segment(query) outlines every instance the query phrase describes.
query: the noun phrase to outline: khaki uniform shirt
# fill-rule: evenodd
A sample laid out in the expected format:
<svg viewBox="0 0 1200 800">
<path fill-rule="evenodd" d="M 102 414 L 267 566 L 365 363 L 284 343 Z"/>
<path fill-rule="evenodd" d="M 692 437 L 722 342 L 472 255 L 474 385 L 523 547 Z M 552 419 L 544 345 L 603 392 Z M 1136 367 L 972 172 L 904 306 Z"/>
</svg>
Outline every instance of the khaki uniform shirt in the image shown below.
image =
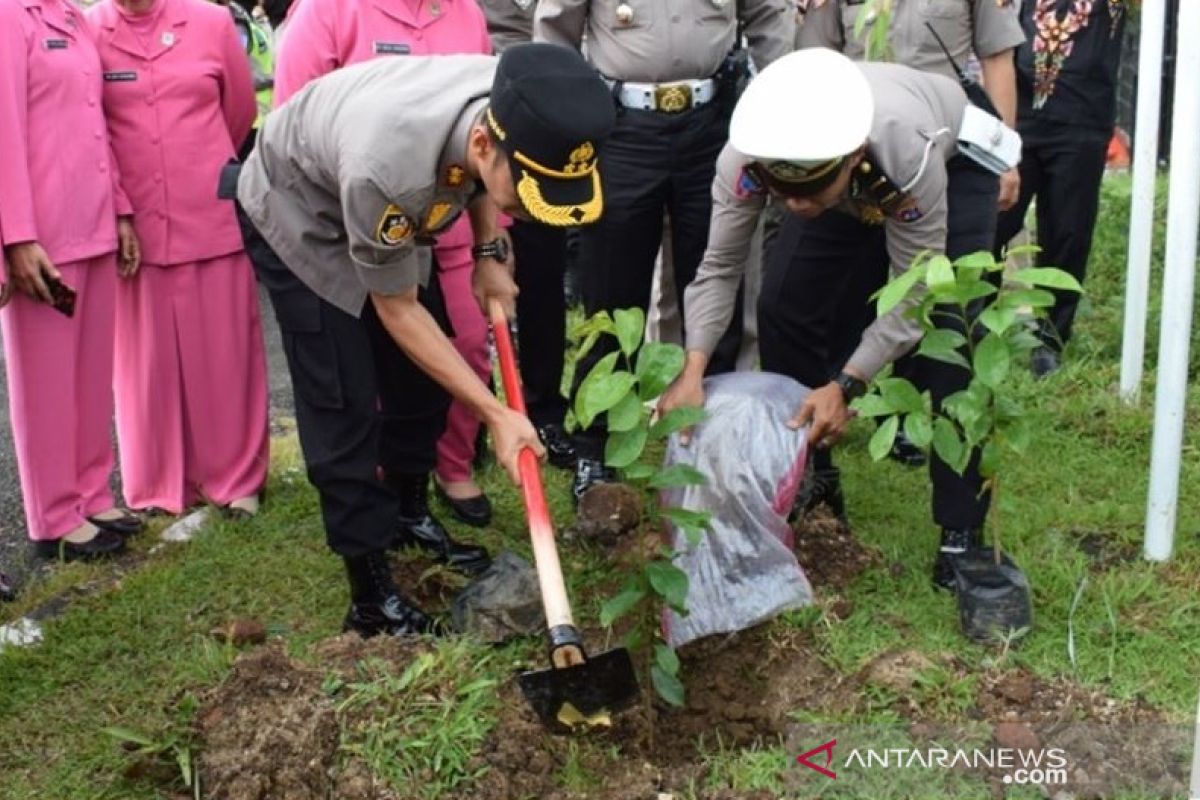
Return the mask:
<svg viewBox="0 0 1200 800">
<path fill-rule="evenodd" d="M 538 4 L 536 0 L 479 0 L 479 4 L 485 14 L 493 48 L 498 54 L 513 44 L 524 43 L 532 40 L 534 15 Z"/>
<path fill-rule="evenodd" d="M 496 56 L 450 55 L 377 60 L 346 67 L 310 83 L 266 119 L 255 149 L 240 173 L 238 196 L 254 224 L 290 269 L 321 298 L 357 317 L 369 293 L 399 294 L 428 279 L 431 260 L 428 245 L 459 216 L 476 187 L 465 171 L 467 137 L 471 126 L 486 105 L 497 61 Z"/>
<path fill-rule="evenodd" d="M 885 227 L 888 254 L 894 275 L 907 270 L 921 251 L 944 252 L 947 233 L 947 161 L 957 153 L 956 137 L 968 99 L 955 81 L 892 64 L 864 63 L 859 65 L 870 83 L 877 104 L 868 143 L 876 164 L 909 197 L 892 217 L 881 214 L 879 209 L 849 197 L 828 213 L 845 213 Z M 714 206 L 707 249 L 694 282 L 687 288 L 685 296 L 687 347 L 710 354 L 729 323 L 757 220 L 768 198 L 764 191 L 742 174 L 748 160 L 728 144 L 719 156 L 713 188 Z M 908 306 L 903 303 L 865 329 L 860 344 L 847 363 L 868 378 L 912 347 L 922 335 L 917 323 L 902 316 Z"/>
<path fill-rule="evenodd" d="M 1018 16 L 1016 3 L 1012 0 L 894 0 L 888 40 L 891 50 L 888 60 L 922 70 L 957 78 L 943 51 L 924 23 L 929 23 L 941 38 L 958 66 L 965 69 L 972 52 L 981 60 L 1018 46 L 1026 40 Z M 856 60 L 865 58 L 864 38 L 869 32 L 865 27 L 860 37 L 855 35 L 856 19 L 867 8 L 861 0 L 809 0 L 797 38 L 798 47 L 825 47 L 839 51 Z"/>
<path fill-rule="evenodd" d="M 586 31 L 587 57 L 605 77 L 624 81 L 657 83 L 713 77 L 734 45 L 739 18 L 743 21 L 753 60 L 760 69 L 794 48 L 795 17 L 789 0 L 540 0 L 534 22 L 534 40 L 564 44 L 579 50 Z M 623 23 L 618 12 L 623 6 L 633 13 L 630 19 Z"/>
</svg>

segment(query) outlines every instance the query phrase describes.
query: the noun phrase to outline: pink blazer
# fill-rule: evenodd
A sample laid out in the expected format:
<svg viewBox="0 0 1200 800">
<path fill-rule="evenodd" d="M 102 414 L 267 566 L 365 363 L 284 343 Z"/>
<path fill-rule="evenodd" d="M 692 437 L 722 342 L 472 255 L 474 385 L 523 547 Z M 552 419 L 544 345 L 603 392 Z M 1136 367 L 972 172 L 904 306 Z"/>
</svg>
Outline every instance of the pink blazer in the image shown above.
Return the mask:
<svg viewBox="0 0 1200 800">
<path fill-rule="evenodd" d="M 408 55 L 436 55 L 492 52 L 485 16 L 475 0 L 438 0 L 422 3 L 417 0 L 296 0 L 291 9 L 276 61 L 274 103 L 280 105 L 311 81 L 341 67 L 380 57 L 404 57 Z M 434 249 L 442 270 L 471 264 L 469 249 L 474 240 L 465 215 L 440 236 Z M 430 12 L 435 7 L 440 11 L 435 15 Z"/>
<path fill-rule="evenodd" d="M 249 64 L 227 8 L 200 0 L 159 0 L 149 13 L 158 17 L 152 26 L 141 34 L 130 25 L 112 0 L 104 0 L 88 11 L 88 20 L 94 30 L 104 71 L 104 106 L 124 189 L 132 204 L 144 263 L 162 265 L 186 263 L 234 253 L 243 247 L 233 201 L 216 198 L 220 169 L 232 158 L 251 129 L 257 110 Z"/>
<path fill-rule="evenodd" d="M 81 13 L 64 0 L 0 0 L 0 210 L 0 241 L 11 244 L 37 240 L 55 263 L 70 263 L 116 250 L 116 215 L 131 210 L 119 190 L 103 115 L 100 59 Z"/>
</svg>

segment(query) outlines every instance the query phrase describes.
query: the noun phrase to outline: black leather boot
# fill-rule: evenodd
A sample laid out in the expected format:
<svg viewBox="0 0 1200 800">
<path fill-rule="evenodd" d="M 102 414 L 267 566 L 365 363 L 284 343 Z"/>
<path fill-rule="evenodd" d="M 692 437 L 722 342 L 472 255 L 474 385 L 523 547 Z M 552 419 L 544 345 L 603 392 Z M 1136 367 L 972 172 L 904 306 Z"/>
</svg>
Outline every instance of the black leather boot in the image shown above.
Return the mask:
<svg viewBox="0 0 1200 800">
<path fill-rule="evenodd" d="M 554 466 L 561 469 L 574 469 L 578 456 L 574 443 L 562 425 L 553 423 L 537 427 L 537 432 L 547 452 L 547 460 Z"/>
<path fill-rule="evenodd" d="M 942 528 L 941 543 L 934 563 L 932 581 L 935 588 L 955 592 L 955 580 L 954 559 L 971 550 L 982 547 L 982 531 L 974 529 L 954 529 Z"/>
<path fill-rule="evenodd" d="M 343 631 L 354 631 L 366 639 L 379 634 L 394 635 L 438 634 L 441 628 L 428 616 L 400 594 L 393 581 L 385 552 L 375 552 L 361 556 L 344 558 L 351 589 L 351 602 L 343 624 Z"/>
<path fill-rule="evenodd" d="M 440 521 L 432 515 L 428 505 L 429 474 L 401 475 L 389 479 L 389 485 L 400 496 L 401 508 L 397 521 L 397 531 L 393 547 L 416 546 L 429 553 L 437 560 L 469 576 L 475 576 L 486 570 L 491 562 L 487 549 L 480 546 L 461 543 L 452 539 Z"/>
<path fill-rule="evenodd" d="M 616 481 L 616 473 L 611 469 L 604 466 L 603 462 L 597 459 L 580 456 L 577 461 L 572 486 L 572 495 L 576 506 L 584 494 L 593 486 L 600 483 L 610 483 Z"/>
<path fill-rule="evenodd" d="M 840 470 L 835 466 L 820 468 L 811 468 L 807 470 L 796 497 L 789 519 L 790 523 L 806 515 L 824 503 L 842 524 L 848 524 L 845 509 L 845 501 L 840 482 Z"/>
</svg>

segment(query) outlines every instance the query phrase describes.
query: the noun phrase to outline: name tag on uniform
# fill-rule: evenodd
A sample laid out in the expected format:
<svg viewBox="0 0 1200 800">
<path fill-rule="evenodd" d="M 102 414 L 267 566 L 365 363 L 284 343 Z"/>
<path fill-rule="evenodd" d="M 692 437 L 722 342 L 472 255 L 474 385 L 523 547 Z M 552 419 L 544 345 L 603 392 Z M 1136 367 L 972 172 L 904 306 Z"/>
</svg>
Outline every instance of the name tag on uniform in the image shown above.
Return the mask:
<svg viewBox="0 0 1200 800">
<path fill-rule="evenodd" d="M 103 73 L 103 80 L 106 82 L 131 82 L 137 80 L 137 71 L 117 71 L 115 72 L 107 72 Z"/>
<path fill-rule="evenodd" d="M 44 46 L 46 50 L 63 50 L 68 49 L 68 39 L 48 39 L 50 38 L 44 40 Z"/>
<path fill-rule="evenodd" d="M 410 54 L 411 50 L 410 46 L 404 43 L 384 42 L 376 41 L 374 44 L 374 53 L 378 55 L 388 54 L 397 55 L 405 55 Z"/>
</svg>

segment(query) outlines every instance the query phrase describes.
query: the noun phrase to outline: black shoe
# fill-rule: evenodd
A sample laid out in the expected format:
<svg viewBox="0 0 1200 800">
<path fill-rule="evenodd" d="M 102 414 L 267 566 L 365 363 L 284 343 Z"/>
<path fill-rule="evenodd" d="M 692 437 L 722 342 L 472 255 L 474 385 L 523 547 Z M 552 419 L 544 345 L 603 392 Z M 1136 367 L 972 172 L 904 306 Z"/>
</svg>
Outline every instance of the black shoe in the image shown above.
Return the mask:
<svg viewBox="0 0 1200 800">
<path fill-rule="evenodd" d="M 124 515 L 115 519 L 107 520 L 90 517 L 86 519 L 98 528 L 125 536 L 131 536 L 140 533 L 145 526 L 141 518 L 131 513 L 125 513 Z"/>
<path fill-rule="evenodd" d="M 393 581 L 385 552 L 376 552 L 361 556 L 344 558 L 351 589 L 351 602 L 343 623 L 343 631 L 354 631 L 365 639 L 380 634 L 394 635 L 442 634 L 441 626 L 400 594 Z"/>
<path fill-rule="evenodd" d="M 492 519 L 492 506 L 486 494 L 482 493 L 474 497 L 459 499 L 453 498 L 448 495 L 440 483 L 434 480 L 435 491 L 440 500 L 448 506 L 455 517 L 461 521 L 474 527 L 482 528 L 488 526 Z"/>
<path fill-rule="evenodd" d="M 125 550 L 125 539 L 121 535 L 101 528 L 94 538 L 86 542 L 76 543 L 63 540 L 51 540 L 35 542 L 35 552 L 42 558 L 67 562 L 80 561 L 90 561 L 117 555 Z"/>
<path fill-rule="evenodd" d="M 932 581 L 934 588 L 954 592 L 956 587 L 954 560 L 968 551 L 982 547 L 982 532 L 975 529 L 950 529 L 942 528 L 941 543 L 934 563 Z"/>
<path fill-rule="evenodd" d="M 593 486 L 599 483 L 610 483 L 616 481 L 616 475 L 612 470 L 604 466 L 602 462 L 596 459 L 580 457 L 577 462 L 572 487 L 572 493 L 576 506 L 584 494 Z"/>
<path fill-rule="evenodd" d="M 1053 348 L 1043 345 L 1034 349 L 1031 354 L 1031 371 L 1036 378 L 1044 378 L 1057 371 L 1060 367 L 1060 356 Z"/>
<path fill-rule="evenodd" d="M 809 513 L 824 503 L 842 524 L 848 524 L 845 509 L 845 501 L 840 482 L 840 471 L 836 466 L 827 468 L 807 470 L 798 492 L 788 522 L 793 522 Z"/>
<path fill-rule="evenodd" d="M 12 602 L 16 597 L 16 590 L 10 579 L 4 574 L 0 572 L 0 602 Z"/>
<path fill-rule="evenodd" d="M 481 546 L 459 543 L 452 539 L 442 524 L 429 510 L 427 500 L 429 475 L 423 474 L 418 476 L 408 475 L 389 481 L 393 489 L 400 495 L 401 510 L 397 520 L 398 525 L 393 547 L 416 546 L 429 553 L 437 560 L 466 575 L 473 577 L 485 571 L 491 562 L 488 552 Z"/>
<path fill-rule="evenodd" d="M 561 469 L 571 469 L 575 468 L 578 457 L 574 444 L 562 425 L 556 424 L 549 424 L 537 427 L 537 433 L 547 451 L 548 460 L 552 465 Z"/>
<path fill-rule="evenodd" d="M 921 467 L 927 463 L 926 453 L 912 443 L 903 431 L 898 431 L 894 441 L 889 456 L 892 460 L 909 467 Z"/>
</svg>

